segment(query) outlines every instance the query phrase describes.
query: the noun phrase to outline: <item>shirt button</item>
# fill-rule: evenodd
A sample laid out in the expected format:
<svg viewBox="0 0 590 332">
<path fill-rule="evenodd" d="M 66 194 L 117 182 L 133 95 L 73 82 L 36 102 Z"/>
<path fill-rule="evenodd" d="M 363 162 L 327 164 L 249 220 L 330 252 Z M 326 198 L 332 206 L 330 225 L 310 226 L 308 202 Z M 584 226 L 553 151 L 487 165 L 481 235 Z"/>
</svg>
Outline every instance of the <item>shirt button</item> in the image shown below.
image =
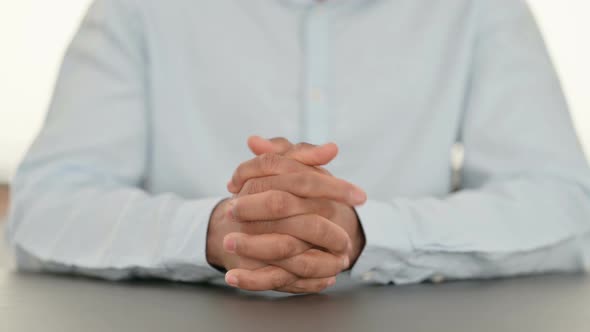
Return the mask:
<svg viewBox="0 0 590 332">
<path fill-rule="evenodd" d="M 314 102 L 319 102 L 323 99 L 323 95 L 321 91 L 318 89 L 314 89 L 309 92 L 309 99 Z"/>
<path fill-rule="evenodd" d="M 374 273 L 372 272 L 366 272 L 362 274 L 361 278 L 362 280 L 367 282 L 372 281 L 374 277 Z"/>
<path fill-rule="evenodd" d="M 432 283 L 439 284 L 445 282 L 446 279 L 445 278 L 443 275 L 438 274 L 436 275 L 435 275 L 430 279 Z"/>
</svg>

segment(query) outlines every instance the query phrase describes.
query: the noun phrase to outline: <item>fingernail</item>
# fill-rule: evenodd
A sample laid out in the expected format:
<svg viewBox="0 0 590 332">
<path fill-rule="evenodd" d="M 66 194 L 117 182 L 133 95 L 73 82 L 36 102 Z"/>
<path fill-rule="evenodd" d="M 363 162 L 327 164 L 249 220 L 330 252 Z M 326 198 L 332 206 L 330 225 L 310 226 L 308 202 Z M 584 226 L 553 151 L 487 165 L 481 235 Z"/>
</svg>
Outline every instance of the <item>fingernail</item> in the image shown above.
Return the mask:
<svg viewBox="0 0 590 332">
<path fill-rule="evenodd" d="M 237 241 L 235 239 L 231 238 L 228 239 L 224 241 L 224 248 L 227 252 L 231 253 L 235 253 L 237 245 Z"/>
<path fill-rule="evenodd" d="M 228 273 L 227 273 L 225 277 L 225 280 L 227 284 L 233 287 L 238 287 L 238 278 L 235 276 Z"/>
<path fill-rule="evenodd" d="M 343 259 L 343 268 L 346 269 L 349 267 L 350 261 L 348 257 L 349 256 L 345 256 Z"/>
<path fill-rule="evenodd" d="M 357 188 L 351 190 L 349 196 L 350 194 L 350 200 L 353 205 L 358 205 L 363 204 L 366 200 L 366 194 L 361 189 Z"/>
</svg>

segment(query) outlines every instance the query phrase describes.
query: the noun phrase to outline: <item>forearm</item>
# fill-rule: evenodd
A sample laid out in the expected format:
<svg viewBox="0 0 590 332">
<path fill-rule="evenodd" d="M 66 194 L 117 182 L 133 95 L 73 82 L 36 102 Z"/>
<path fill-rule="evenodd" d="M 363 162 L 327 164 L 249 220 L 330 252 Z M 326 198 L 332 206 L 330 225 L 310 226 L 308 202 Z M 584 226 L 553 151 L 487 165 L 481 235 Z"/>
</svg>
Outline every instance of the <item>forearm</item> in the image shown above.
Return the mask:
<svg viewBox="0 0 590 332">
<path fill-rule="evenodd" d="M 590 194 L 587 184 L 567 183 L 560 180 L 539 180 L 523 178 L 487 186 L 478 190 L 463 191 L 443 199 L 434 198 L 414 199 L 394 199 L 388 202 L 371 202 L 364 208 L 359 209 L 359 214 L 367 239 L 367 244 L 353 271 L 353 276 L 381 283 L 416 283 L 438 275 L 452 279 L 485 278 L 560 271 L 565 272 L 585 270 L 589 265 L 587 256 L 590 250 L 590 208 L 586 203 Z"/>
<path fill-rule="evenodd" d="M 186 200 L 172 194 L 153 196 L 137 188 L 123 186 L 87 183 L 83 185 L 76 185 L 66 179 L 64 183 L 39 184 L 23 181 L 18 176 L 15 182 L 13 207 L 10 219 L 8 237 L 15 251 L 18 266 L 22 269 L 85 274 L 110 279 L 118 279 L 138 276 L 190 281 L 204 280 L 221 274 L 208 265 L 205 253 L 208 222 L 211 211 L 220 199 Z"/>
</svg>

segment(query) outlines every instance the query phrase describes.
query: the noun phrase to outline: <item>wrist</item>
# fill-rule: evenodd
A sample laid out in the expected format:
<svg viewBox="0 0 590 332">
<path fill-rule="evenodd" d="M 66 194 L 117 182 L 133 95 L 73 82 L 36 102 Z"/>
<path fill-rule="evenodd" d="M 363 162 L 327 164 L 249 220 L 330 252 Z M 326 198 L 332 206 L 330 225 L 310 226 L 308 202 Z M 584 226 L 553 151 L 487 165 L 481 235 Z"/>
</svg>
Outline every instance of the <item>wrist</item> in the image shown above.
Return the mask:
<svg viewBox="0 0 590 332">
<path fill-rule="evenodd" d="M 225 235 L 223 231 L 224 213 L 226 209 L 228 199 L 220 201 L 213 210 L 210 217 L 207 235 L 206 254 L 207 262 L 211 265 L 218 268 L 224 268 L 224 258 L 223 260 L 224 252 L 222 242 Z"/>
<path fill-rule="evenodd" d="M 350 260 L 350 268 L 352 268 L 356 262 L 363 250 L 365 246 L 365 240 L 366 242 L 364 231 L 360 222 L 356 209 L 351 208 L 354 214 L 354 219 L 355 231 L 352 233 L 355 234 L 351 237 L 352 245 L 351 251 L 349 256 Z"/>
</svg>

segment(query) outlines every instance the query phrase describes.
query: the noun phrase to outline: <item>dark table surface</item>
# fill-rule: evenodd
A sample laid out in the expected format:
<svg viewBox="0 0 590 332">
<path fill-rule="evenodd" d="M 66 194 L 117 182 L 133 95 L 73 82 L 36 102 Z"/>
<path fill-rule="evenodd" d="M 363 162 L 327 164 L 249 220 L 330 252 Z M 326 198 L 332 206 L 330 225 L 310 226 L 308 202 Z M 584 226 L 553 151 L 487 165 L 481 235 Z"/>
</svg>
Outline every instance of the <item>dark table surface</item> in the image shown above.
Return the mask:
<svg viewBox="0 0 590 332">
<path fill-rule="evenodd" d="M 422 331 L 452 332 L 471 331 L 483 332 L 490 331 L 548 332 L 590 331 L 590 279 L 585 276 L 551 276 L 489 281 L 454 282 L 443 284 L 427 284 L 401 287 L 360 285 L 342 276 L 335 287 L 321 295 L 287 296 L 276 293 L 247 293 L 219 285 L 203 284 L 182 284 L 157 281 L 133 281 L 114 283 L 91 279 L 63 276 L 16 273 L 6 261 L 0 268 L 0 331 L 88 332 L 99 331 L 232 331 Z"/>
</svg>

